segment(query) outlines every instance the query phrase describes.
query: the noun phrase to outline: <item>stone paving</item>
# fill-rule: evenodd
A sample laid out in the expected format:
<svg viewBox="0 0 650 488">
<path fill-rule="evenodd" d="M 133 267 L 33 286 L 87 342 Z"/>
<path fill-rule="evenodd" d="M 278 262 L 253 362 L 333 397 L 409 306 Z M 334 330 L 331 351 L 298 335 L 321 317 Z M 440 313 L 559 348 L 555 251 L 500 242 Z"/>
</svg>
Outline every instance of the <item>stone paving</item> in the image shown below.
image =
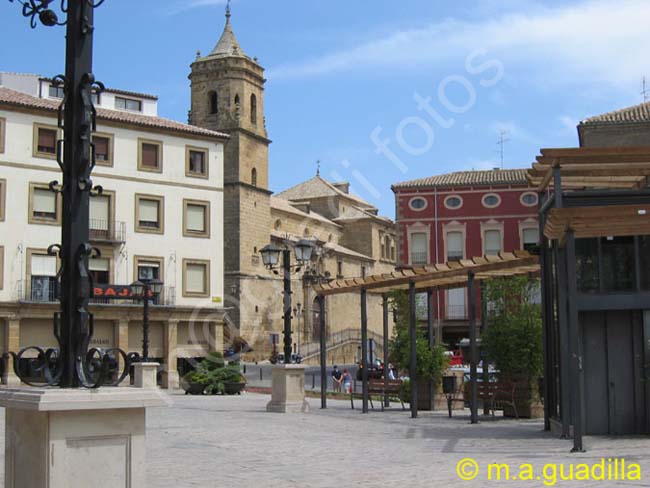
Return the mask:
<svg viewBox="0 0 650 488">
<path fill-rule="evenodd" d="M 581 487 L 650 487 L 650 437 L 607 438 L 590 436 L 585 439 L 586 453 L 570 455 L 571 442 L 542 431 L 541 421 L 520 421 L 486 418 L 477 425 L 469 425 L 467 411 L 449 420 L 443 412 L 423 412 L 414 420 L 400 407 L 383 412 L 377 410 L 365 415 L 349 409 L 349 401 L 329 401 L 327 410 L 319 410 L 319 399 L 309 399 L 313 411 L 307 414 L 291 415 L 265 413 L 265 406 L 271 396 L 247 393 L 241 396 L 229 397 L 170 395 L 171 407 L 149 409 L 147 421 L 147 456 L 148 488 L 251 488 L 255 488 L 448 487 L 531 487 L 554 486 Z M 489 463 L 510 463 L 512 473 L 517 473 L 520 463 L 531 463 L 540 476 L 544 464 L 594 463 L 613 456 L 642 465 L 642 481 L 561 481 L 544 485 L 544 479 L 533 481 L 488 481 L 485 466 Z M 456 474 L 456 466 L 460 459 L 475 458 L 479 465 L 479 476 L 473 481 L 461 481 Z M 0 435 L 4 435 L 4 409 L 0 409 Z M 0 487 L 5 467 L 0 462 Z M 0 457 L 5 455 L 0 442 Z"/>
<path fill-rule="evenodd" d="M 545 463 L 597 463 L 604 457 L 624 457 L 628 463 L 637 462 L 642 466 L 642 481 L 557 481 L 556 486 L 583 487 L 650 486 L 650 438 L 586 438 L 587 453 L 569 454 L 571 443 L 544 432 L 540 421 L 484 420 L 478 425 L 469 425 L 467 413 L 449 420 L 444 413 L 422 413 L 420 419 L 410 420 L 409 412 L 396 409 L 382 413 L 378 410 L 366 415 L 350 410 L 348 402 L 330 401 L 328 410 L 319 410 L 319 399 L 310 399 L 312 413 L 299 415 L 271 414 L 264 412 L 269 396 L 249 393 L 238 397 L 191 397 L 178 394 L 170 395 L 172 407 L 150 409 L 148 416 L 147 456 L 149 488 L 206 487 L 258 488 L 291 487 L 307 488 L 390 487 L 494 486 L 523 487 L 545 486 L 542 481 L 487 481 L 485 465 L 492 462 L 509 463 L 515 473 L 521 463 L 532 463 L 539 476 Z M 479 462 L 479 476 L 473 481 L 461 481 L 456 474 L 456 463 L 467 456 Z"/>
</svg>

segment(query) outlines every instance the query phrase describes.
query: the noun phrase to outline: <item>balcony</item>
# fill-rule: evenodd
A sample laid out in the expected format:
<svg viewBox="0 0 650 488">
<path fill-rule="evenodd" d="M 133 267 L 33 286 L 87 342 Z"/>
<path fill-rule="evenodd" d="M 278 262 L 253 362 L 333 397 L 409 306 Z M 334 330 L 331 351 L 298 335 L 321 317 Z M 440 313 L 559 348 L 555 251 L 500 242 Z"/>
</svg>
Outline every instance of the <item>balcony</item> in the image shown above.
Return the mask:
<svg viewBox="0 0 650 488">
<path fill-rule="evenodd" d="M 123 244 L 126 240 L 126 223 L 118 221 L 111 221 L 96 219 L 89 219 L 90 239 L 93 242 L 115 244 Z"/>
<path fill-rule="evenodd" d="M 427 252 L 411 252 L 411 265 L 427 265 L 428 261 Z"/>
<path fill-rule="evenodd" d="M 56 282 L 53 277 L 41 278 L 34 278 L 30 281 L 24 280 L 18 281 L 15 288 L 16 298 L 18 301 L 28 303 L 58 303 L 58 298 Z M 164 286 L 162 292 L 151 301 L 154 306 L 175 306 L 176 302 L 176 287 Z M 92 298 L 89 302 L 94 305 L 129 305 L 131 306 L 141 304 L 140 300 L 126 299 Z"/>
</svg>

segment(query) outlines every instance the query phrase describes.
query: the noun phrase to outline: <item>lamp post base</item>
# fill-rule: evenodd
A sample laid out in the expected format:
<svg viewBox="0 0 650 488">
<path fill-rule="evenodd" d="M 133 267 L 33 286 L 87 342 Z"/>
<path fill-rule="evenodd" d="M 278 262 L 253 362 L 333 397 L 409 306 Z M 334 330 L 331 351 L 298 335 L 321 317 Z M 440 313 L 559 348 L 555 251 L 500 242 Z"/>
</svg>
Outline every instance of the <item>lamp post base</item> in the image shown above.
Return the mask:
<svg viewBox="0 0 650 488">
<path fill-rule="evenodd" d="M 157 388 L 157 374 L 159 363 L 151 362 L 134 363 L 134 386 L 138 388 Z"/>
<path fill-rule="evenodd" d="M 145 486 L 145 411 L 147 407 L 165 406 L 167 402 L 154 389 L 128 388 L 104 388 L 96 390 L 27 388 L 8 388 L 0 390 L 0 406 L 6 407 L 5 422 L 5 488 L 86 488 L 90 486 L 99 488 L 120 486 L 137 488 Z"/>
<path fill-rule="evenodd" d="M 267 412 L 284 413 L 305 413 L 309 412 L 309 404 L 305 398 L 304 379 L 305 366 L 297 364 L 281 364 L 273 366 L 272 373 L 272 398 L 266 407 Z"/>
</svg>

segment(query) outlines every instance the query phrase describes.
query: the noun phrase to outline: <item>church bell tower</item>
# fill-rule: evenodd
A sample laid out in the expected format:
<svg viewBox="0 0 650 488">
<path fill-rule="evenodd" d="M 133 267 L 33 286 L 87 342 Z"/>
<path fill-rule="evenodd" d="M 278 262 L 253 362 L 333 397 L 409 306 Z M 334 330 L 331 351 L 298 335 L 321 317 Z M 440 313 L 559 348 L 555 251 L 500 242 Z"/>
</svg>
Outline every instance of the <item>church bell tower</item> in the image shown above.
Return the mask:
<svg viewBox="0 0 650 488">
<path fill-rule="evenodd" d="M 259 276 L 263 271 L 258 250 L 269 243 L 271 226 L 270 199 L 271 193 L 268 189 L 268 149 L 270 141 L 266 130 L 264 112 L 264 70 L 256 60 L 248 57 L 233 34 L 230 5 L 226 7 L 226 22 L 222 35 L 213 50 L 206 57 L 198 54 L 191 66 L 191 108 L 189 118 L 189 124 L 229 134 L 230 138 L 224 149 L 224 224 L 225 290 L 230 302 L 223 304 L 232 310 L 227 314 L 240 335 L 249 342 L 255 342 L 262 336 L 260 318 L 257 313 L 259 306 L 255 301 L 260 294 Z"/>
</svg>

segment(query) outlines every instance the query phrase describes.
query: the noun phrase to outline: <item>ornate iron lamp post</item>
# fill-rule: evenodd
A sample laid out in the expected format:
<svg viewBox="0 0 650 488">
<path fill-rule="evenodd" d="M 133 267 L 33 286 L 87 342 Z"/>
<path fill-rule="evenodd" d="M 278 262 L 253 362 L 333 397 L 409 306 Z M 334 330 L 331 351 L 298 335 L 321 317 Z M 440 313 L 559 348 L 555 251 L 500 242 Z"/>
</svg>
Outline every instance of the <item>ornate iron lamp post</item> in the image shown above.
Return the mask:
<svg viewBox="0 0 650 488">
<path fill-rule="evenodd" d="M 264 266 L 272 270 L 278 267 L 281 253 L 282 255 L 283 283 L 284 290 L 283 297 L 284 341 L 284 364 L 290 364 L 292 352 L 292 340 L 291 321 L 292 317 L 291 282 L 291 276 L 292 270 L 299 272 L 301 268 L 310 262 L 314 246 L 312 242 L 303 238 L 295 244 L 294 248 L 297 265 L 292 266 L 291 261 L 291 251 L 288 247 L 281 248 L 271 243 L 260 250 Z"/>
<path fill-rule="evenodd" d="M 89 245 L 89 196 L 103 193 L 100 186 L 93 187 L 91 173 L 95 165 L 94 147 L 91 136 L 96 127 L 96 114 L 91 95 L 103 91 L 104 85 L 95 81 L 92 68 L 93 32 L 94 11 L 105 0 L 61 0 L 61 11 L 67 15 L 62 22 L 50 7 L 54 0 L 8 0 L 22 4 L 22 15 L 30 19 L 31 28 L 35 28 L 39 20 L 45 26 L 66 25 L 66 60 L 65 75 L 57 75 L 53 83 L 64 86 L 64 98 L 58 111 L 58 126 L 64 130 L 64 140 L 57 143 L 57 161 L 63 174 L 62 185 L 53 180 L 49 185 L 50 191 L 62 194 L 63 205 L 61 243 L 49 246 L 47 254 L 59 256 L 61 265 L 57 278 L 61 310 L 54 315 L 54 334 L 60 348 L 45 350 L 36 346 L 24 348 L 17 353 L 11 352 L 15 372 L 24 383 L 32 384 L 20 366 L 20 359 L 26 351 L 37 352 L 38 370 L 42 373 L 46 386 L 58 385 L 63 388 L 98 387 L 104 383 L 112 359 L 117 353 L 123 357 L 124 370 L 113 385 L 119 384 L 128 374 L 129 364 L 133 356 L 119 349 L 101 350 L 89 347 L 94 325 L 93 316 L 88 307 L 93 291 L 93 282 L 88 266 L 89 256 L 99 256 L 99 251 Z"/>
<path fill-rule="evenodd" d="M 163 282 L 157 279 L 151 280 L 138 280 L 130 285 L 131 291 L 134 298 L 143 302 L 143 321 L 142 358 L 142 362 L 149 362 L 149 302 L 161 294 L 163 287 Z"/>
</svg>

